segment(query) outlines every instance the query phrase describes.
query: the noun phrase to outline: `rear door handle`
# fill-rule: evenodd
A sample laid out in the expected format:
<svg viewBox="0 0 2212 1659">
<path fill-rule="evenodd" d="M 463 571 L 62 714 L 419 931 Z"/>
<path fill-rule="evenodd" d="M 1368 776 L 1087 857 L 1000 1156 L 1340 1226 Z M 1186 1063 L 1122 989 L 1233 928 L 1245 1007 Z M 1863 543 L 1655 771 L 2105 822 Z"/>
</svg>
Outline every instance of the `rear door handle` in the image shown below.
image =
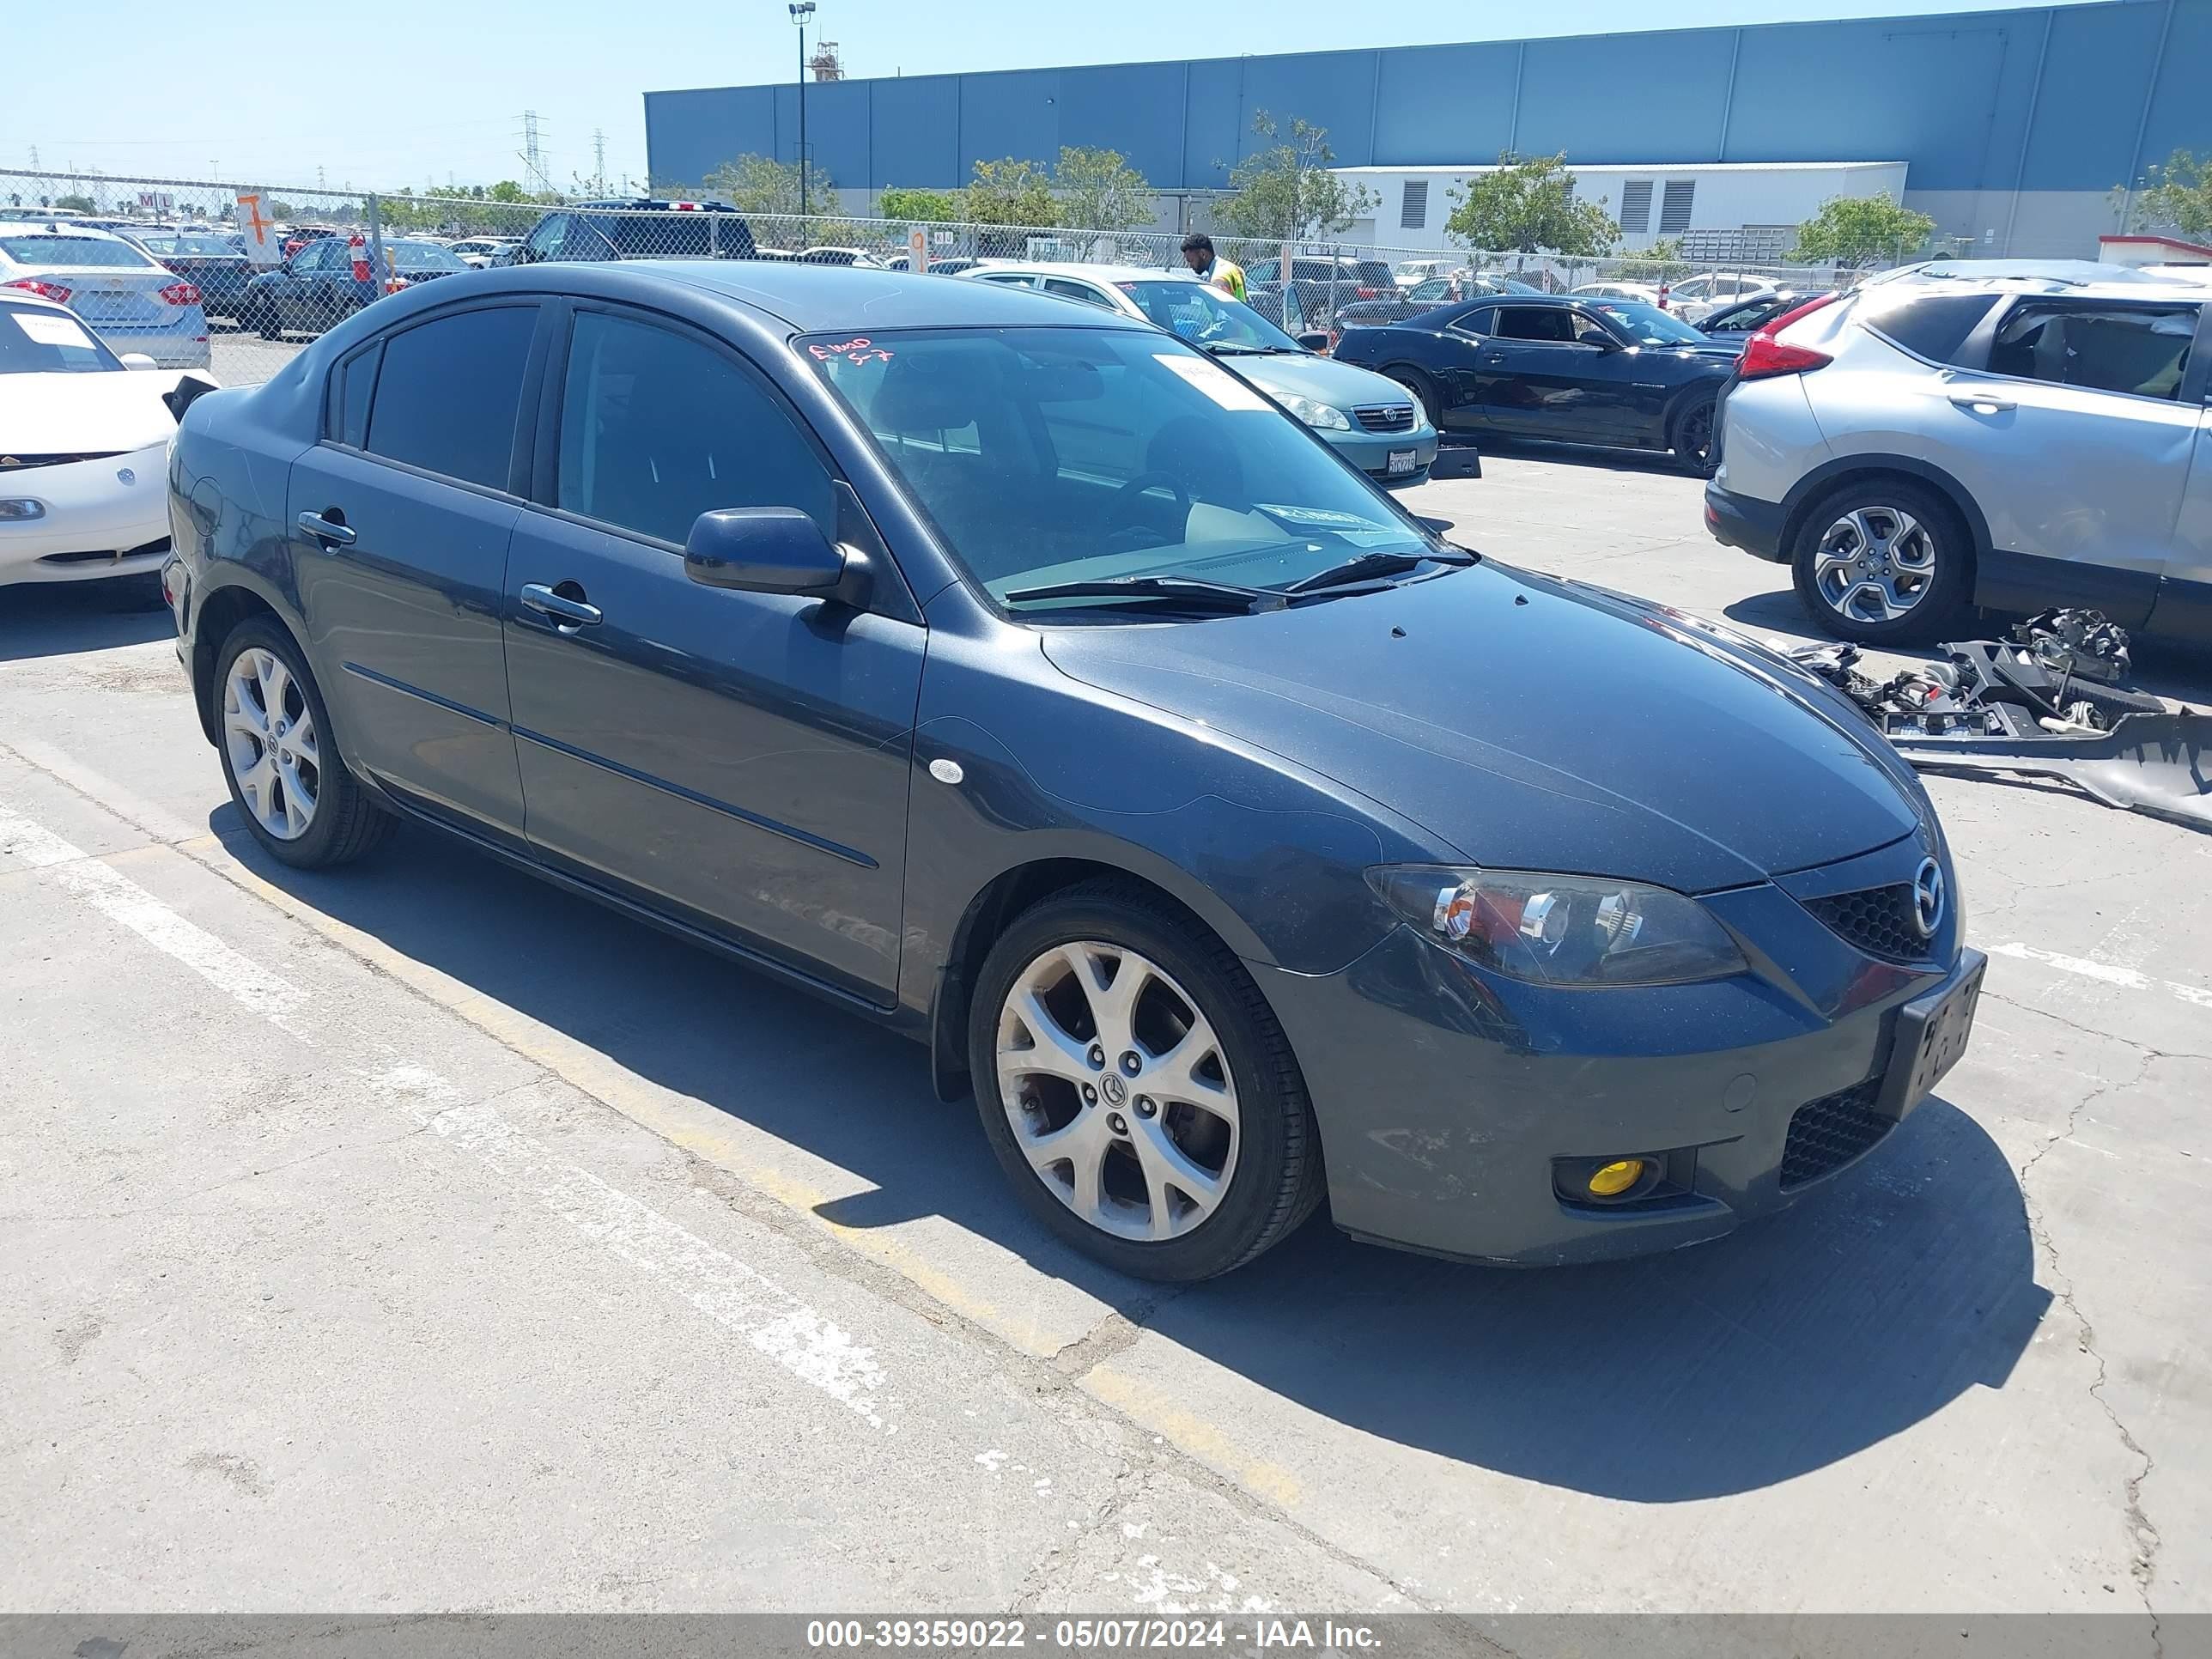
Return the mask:
<svg viewBox="0 0 2212 1659">
<path fill-rule="evenodd" d="M 1954 393 L 1948 396 L 1950 403 L 1960 409 L 1977 413 L 1988 414 L 2011 412 L 2017 407 L 2013 402 L 1990 396 L 1968 393 Z"/>
<path fill-rule="evenodd" d="M 556 627 L 566 632 L 582 627 L 598 625 L 603 619 L 603 612 L 594 605 L 562 595 L 544 584 L 526 584 L 520 589 L 520 604 L 553 620 Z"/>
<path fill-rule="evenodd" d="M 319 513 L 310 511 L 300 513 L 297 520 L 298 526 L 312 538 L 326 547 L 350 546 L 356 541 L 356 532 L 341 520 L 328 518 Z"/>
</svg>

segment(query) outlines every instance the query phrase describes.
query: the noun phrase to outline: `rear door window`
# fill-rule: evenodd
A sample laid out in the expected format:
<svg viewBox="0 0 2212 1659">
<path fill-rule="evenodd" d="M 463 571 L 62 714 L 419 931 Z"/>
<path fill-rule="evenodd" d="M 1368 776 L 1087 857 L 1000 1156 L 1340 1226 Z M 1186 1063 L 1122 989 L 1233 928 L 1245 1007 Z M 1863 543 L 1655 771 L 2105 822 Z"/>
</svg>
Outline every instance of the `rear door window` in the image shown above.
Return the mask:
<svg viewBox="0 0 2212 1659">
<path fill-rule="evenodd" d="M 1042 284 L 1045 292 L 1060 297 L 1108 309 L 1115 309 L 1111 301 L 1097 289 L 1087 283 L 1063 278 L 1047 276 Z"/>
<path fill-rule="evenodd" d="M 2059 300 L 2021 301 L 1999 324 L 1990 347 L 1989 369 L 1994 373 L 2089 389 L 2171 399 L 2178 397 L 2197 324 L 2198 308 L 2196 305 L 2138 306 Z"/>
<path fill-rule="evenodd" d="M 508 305 L 450 313 L 386 337 L 368 421 L 365 447 L 371 454 L 468 483 L 502 490 L 507 488 L 524 376 L 538 309 L 532 305 Z"/>
</svg>

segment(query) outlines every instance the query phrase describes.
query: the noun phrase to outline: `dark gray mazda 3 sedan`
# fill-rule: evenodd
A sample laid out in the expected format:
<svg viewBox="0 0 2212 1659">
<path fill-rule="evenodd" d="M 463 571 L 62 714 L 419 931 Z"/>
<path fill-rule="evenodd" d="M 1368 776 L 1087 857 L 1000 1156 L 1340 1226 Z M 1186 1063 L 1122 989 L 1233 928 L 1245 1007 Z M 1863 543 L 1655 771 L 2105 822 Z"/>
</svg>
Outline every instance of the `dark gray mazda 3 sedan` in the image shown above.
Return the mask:
<svg viewBox="0 0 2212 1659">
<path fill-rule="evenodd" d="M 1876 1146 L 1959 1056 L 1984 964 L 1963 946 L 1951 858 L 1919 784 L 1848 705 L 1762 647 L 1674 611 L 1476 558 L 1441 541 L 1224 365 L 1160 331 L 1042 296 L 921 276 L 725 263 L 526 267 L 463 275 L 378 302 L 308 346 L 270 383 L 195 402 L 171 452 L 174 556 L 165 575 L 206 731 L 251 833 L 278 860 L 317 867 L 360 855 L 399 817 L 421 821 L 915 1035 L 948 1099 L 972 1086 L 985 1133 L 1023 1198 L 1058 1232 L 1128 1273 L 1180 1280 L 1224 1272 L 1278 1242 L 1327 1197 L 1336 1224 L 1360 1237 L 1468 1258 L 1554 1264 L 1680 1247 L 1774 1207 Z"/>
</svg>

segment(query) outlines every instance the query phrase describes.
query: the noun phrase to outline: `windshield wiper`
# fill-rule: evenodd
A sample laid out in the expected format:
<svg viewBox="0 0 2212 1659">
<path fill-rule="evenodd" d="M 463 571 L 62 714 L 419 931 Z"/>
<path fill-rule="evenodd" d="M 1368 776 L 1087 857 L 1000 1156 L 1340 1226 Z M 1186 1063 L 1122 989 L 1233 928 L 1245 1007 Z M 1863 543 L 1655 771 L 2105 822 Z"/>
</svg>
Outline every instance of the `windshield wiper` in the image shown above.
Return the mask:
<svg viewBox="0 0 2212 1659">
<path fill-rule="evenodd" d="M 1212 342 L 1202 343 L 1201 349 L 1210 353 L 1222 355 L 1265 355 L 1281 349 L 1264 346 L 1258 346 L 1236 342 Z"/>
<path fill-rule="evenodd" d="M 1310 592 L 1359 580 L 1386 577 L 1411 572 L 1426 561 L 1460 567 L 1477 562 L 1477 555 L 1455 550 L 1414 554 L 1376 550 L 1365 552 L 1279 589 L 1286 595 Z"/>
<path fill-rule="evenodd" d="M 1170 599 L 1227 613 L 1249 613 L 1256 611 L 1280 609 L 1283 601 L 1280 592 L 1188 577 L 1167 575 L 1135 575 L 1073 580 L 1011 591 L 1003 596 L 1003 602 L 1011 605 L 1058 599 L 1088 598 L 1116 599 Z"/>
</svg>

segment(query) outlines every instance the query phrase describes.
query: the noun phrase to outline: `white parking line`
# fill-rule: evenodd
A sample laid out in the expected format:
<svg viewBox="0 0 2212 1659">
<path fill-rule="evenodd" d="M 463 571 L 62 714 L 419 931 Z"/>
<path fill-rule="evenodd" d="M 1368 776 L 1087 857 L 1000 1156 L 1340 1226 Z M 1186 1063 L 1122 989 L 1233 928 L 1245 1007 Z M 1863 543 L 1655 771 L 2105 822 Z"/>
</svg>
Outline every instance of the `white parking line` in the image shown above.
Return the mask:
<svg viewBox="0 0 2212 1659">
<path fill-rule="evenodd" d="M 1988 955 L 2036 962 L 2066 973 L 2137 991 L 2160 991 L 2194 1005 L 2212 1009 L 2212 989 L 2154 978 L 2133 969 L 2057 953 L 2018 942 L 1988 946 Z"/>
<path fill-rule="evenodd" d="M 303 1042 L 312 1041 L 295 1013 L 307 1000 L 307 993 L 262 969 L 165 904 L 129 878 L 10 808 L 0 803 L 0 854 L 40 872 L 100 913 L 134 932 L 255 1013 L 267 1018 Z"/>
<path fill-rule="evenodd" d="M 488 1169 L 635 1267 L 668 1282 L 685 1300 L 798 1377 L 842 1402 L 874 1428 L 885 1428 L 876 1402 L 886 1376 L 871 1350 L 767 1276 L 576 1164 L 560 1160 L 486 1104 L 468 1102 L 458 1087 L 420 1066 L 401 1066 L 384 1069 L 369 1079 L 372 1090 L 395 1101 L 419 1122 L 476 1155 Z"/>
</svg>

